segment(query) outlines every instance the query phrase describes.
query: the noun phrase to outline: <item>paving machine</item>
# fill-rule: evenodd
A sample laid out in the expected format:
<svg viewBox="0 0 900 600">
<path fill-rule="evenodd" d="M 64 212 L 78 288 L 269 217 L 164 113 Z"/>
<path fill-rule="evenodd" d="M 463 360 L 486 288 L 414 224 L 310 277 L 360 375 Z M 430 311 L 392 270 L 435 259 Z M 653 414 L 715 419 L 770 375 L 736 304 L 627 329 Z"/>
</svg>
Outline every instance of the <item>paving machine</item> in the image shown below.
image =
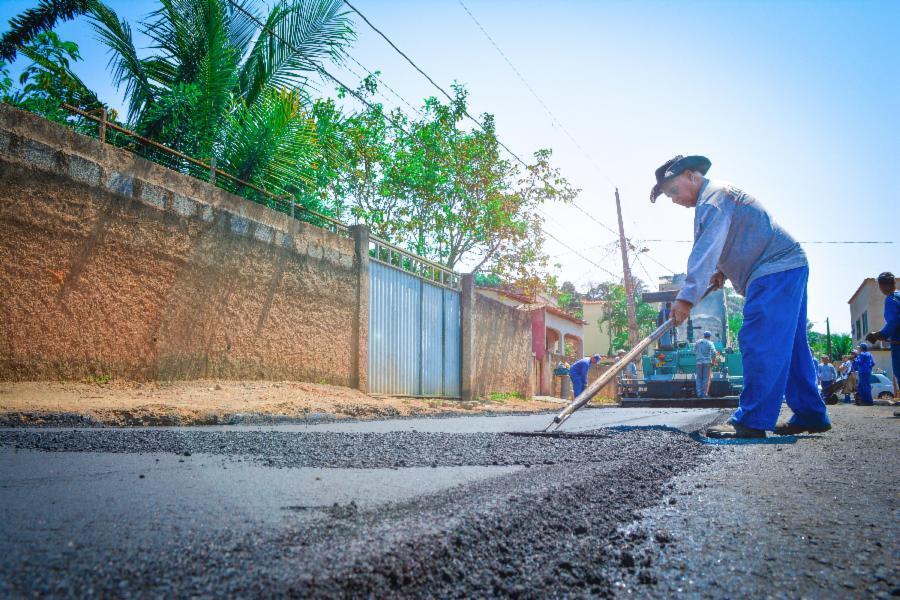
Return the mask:
<svg viewBox="0 0 900 600">
<path fill-rule="evenodd" d="M 669 331 L 658 340 L 656 346 L 641 357 L 642 377 L 638 379 L 622 379 L 619 385 L 622 406 L 641 407 L 653 406 L 704 407 L 737 407 L 743 379 L 741 355 L 728 345 L 727 317 L 723 292 L 719 290 L 709 294 L 692 309 L 691 318 L 680 326 Z M 711 331 L 711 340 L 719 354 L 714 362 L 707 399 L 698 397 L 696 391 L 696 369 L 695 340 L 702 339 L 704 331 Z M 660 303 L 660 323 L 669 317 L 667 312 L 677 295 L 677 289 L 642 294 L 643 301 Z"/>
</svg>

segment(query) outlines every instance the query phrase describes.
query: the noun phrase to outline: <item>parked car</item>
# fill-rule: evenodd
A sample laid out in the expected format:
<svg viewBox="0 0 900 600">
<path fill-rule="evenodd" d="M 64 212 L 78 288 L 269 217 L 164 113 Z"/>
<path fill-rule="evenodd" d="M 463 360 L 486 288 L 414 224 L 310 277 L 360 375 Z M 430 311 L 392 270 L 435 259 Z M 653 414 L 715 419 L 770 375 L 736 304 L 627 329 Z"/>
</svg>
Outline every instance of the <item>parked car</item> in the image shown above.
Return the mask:
<svg viewBox="0 0 900 600">
<path fill-rule="evenodd" d="M 871 373 L 872 398 L 885 399 L 890 399 L 894 398 L 894 390 L 892 381 L 885 374 L 877 373 Z"/>
</svg>

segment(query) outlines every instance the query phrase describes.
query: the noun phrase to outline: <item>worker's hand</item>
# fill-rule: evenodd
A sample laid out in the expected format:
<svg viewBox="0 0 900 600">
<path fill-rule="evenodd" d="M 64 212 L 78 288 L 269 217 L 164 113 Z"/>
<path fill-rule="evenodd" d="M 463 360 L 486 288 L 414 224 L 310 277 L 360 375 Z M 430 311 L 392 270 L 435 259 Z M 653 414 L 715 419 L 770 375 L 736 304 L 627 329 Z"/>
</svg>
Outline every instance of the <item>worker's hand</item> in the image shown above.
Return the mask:
<svg viewBox="0 0 900 600">
<path fill-rule="evenodd" d="M 674 302 L 671 309 L 671 315 L 675 320 L 675 324 L 679 325 L 688 319 L 693 306 L 691 303 L 680 299 Z"/>
<path fill-rule="evenodd" d="M 867 341 L 871 343 L 875 343 L 881 339 L 882 339 L 882 336 L 880 332 L 869 332 L 866 337 Z"/>
<path fill-rule="evenodd" d="M 711 277 L 709 281 L 709 285 L 714 285 L 717 289 L 721 289 L 724 285 L 727 278 L 723 272 L 718 269 Z"/>
</svg>

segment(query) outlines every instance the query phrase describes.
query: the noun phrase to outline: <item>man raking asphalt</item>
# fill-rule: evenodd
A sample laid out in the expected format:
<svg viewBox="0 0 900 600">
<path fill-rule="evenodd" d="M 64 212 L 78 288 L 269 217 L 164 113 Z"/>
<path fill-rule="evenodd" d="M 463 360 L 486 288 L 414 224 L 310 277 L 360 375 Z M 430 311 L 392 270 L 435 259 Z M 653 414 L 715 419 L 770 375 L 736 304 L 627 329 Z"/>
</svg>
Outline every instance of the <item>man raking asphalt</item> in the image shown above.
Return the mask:
<svg viewBox="0 0 900 600">
<path fill-rule="evenodd" d="M 676 325 L 686 321 L 708 283 L 720 288 L 728 278 L 738 293 L 745 296 L 744 321 L 738 337 L 743 361 L 743 385 L 738 408 L 727 423 L 707 430 L 707 436 L 718 438 L 765 438 L 767 430 L 782 434 L 829 431 L 831 423 L 817 385 L 817 369 L 809 347 L 806 332 L 808 263 L 801 245 L 781 228 L 758 201 L 741 189 L 730 184 L 705 178 L 712 162 L 707 157 L 678 155 L 655 170 L 656 182 L 649 197 L 653 203 L 660 194 L 668 196 L 674 204 L 694 209 L 694 244 L 688 261 L 686 279 L 671 310 Z M 783 399 L 794 413 L 788 422 L 775 425 Z"/>
</svg>

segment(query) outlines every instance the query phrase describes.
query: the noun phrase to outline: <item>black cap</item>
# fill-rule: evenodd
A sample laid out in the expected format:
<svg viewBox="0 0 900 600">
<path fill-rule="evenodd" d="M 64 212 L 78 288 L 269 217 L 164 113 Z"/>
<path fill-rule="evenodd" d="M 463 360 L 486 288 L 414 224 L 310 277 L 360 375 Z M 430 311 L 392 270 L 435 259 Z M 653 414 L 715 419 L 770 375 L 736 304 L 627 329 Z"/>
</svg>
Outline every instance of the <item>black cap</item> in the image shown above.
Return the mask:
<svg viewBox="0 0 900 600">
<path fill-rule="evenodd" d="M 661 187 L 663 183 L 679 175 L 686 170 L 694 170 L 699 171 L 702 175 L 706 175 L 711 165 L 711 161 L 706 157 L 697 155 L 687 156 L 679 155 L 667 161 L 655 171 L 656 182 L 651 191 L 650 198 L 651 202 L 655 202 L 656 198 L 662 193 Z"/>
</svg>

